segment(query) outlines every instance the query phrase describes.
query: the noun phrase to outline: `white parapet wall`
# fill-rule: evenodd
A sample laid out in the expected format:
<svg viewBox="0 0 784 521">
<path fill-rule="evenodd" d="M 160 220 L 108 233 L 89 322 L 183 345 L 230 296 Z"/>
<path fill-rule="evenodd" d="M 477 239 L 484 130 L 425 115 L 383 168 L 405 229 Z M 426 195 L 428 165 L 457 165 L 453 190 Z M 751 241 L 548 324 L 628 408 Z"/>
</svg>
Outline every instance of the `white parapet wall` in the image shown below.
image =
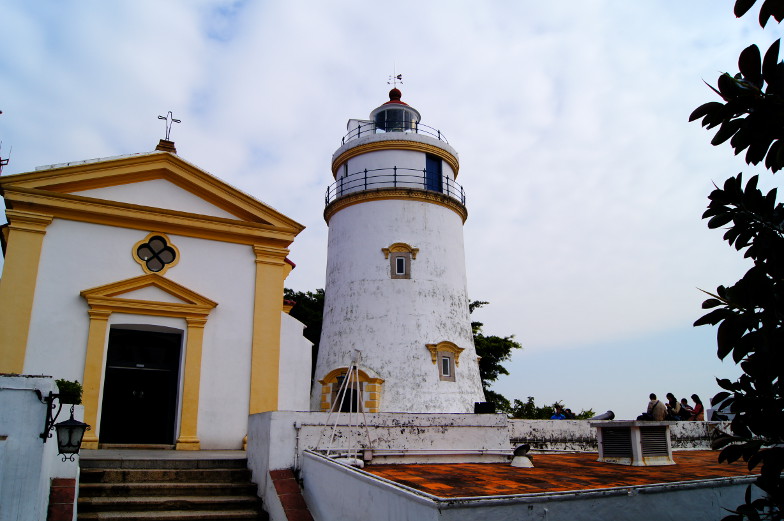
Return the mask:
<svg viewBox="0 0 784 521">
<path fill-rule="evenodd" d="M 41 401 L 36 391 L 42 396 L 59 392 L 51 376 L 0 375 L 0 521 L 39 521 L 47 519 L 47 511 L 51 479 L 57 477 L 78 479 L 78 456 L 75 462 L 62 462 L 57 453 L 57 442 L 54 436 L 44 443 L 40 435 L 44 429 L 47 405 Z M 68 412 L 64 406 L 58 422 L 68 418 Z M 81 406 L 76 415 L 81 419 Z"/>
<path fill-rule="evenodd" d="M 305 452 L 302 473 L 304 497 L 315 520 L 341 519 L 347 521 L 454 521 L 470 519 L 532 521 L 544 519 L 554 521 L 594 521 L 598 519 L 643 519 L 647 521 L 712 521 L 726 515 L 725 506 L 741 504 L 746 487 L 755 477 L 729 478 L 686 483 L 675 486 L 668 484 L 623 487 L 602 490 L 475 497 L 437 497 L 336 462 L 316 453 Z"/>
<path fill-rule="evenodd" d="M 276 411 L 249 416 L 248 430 L 248 465 L 272 521 L 286 518 L 269 474 L 270 470 L 293 469 L 298 474 L 304 467 L 307 450 L 343 452 L 347 449 L 372 447 L 372 461 L 388 463 L 484 462 L 509 460 L 514 445 L 529 442 L 535 449 L 597 452 L 596 430 L 588 421 L 566 420 L 511 420 L 500 414 L 423 414 L 387 413 L 331 416 L 327 413 Z M 718 428 L 728 432 L 730 425 L 705 422 L 671 422 L 672 446 L 677 449 L 708 449 L 711 433 Z M 368 490 L 378 488 L 379 478 L 366 477 Z M 342 490 L 339 483 L 343 476 L 328 484 L 332 490 Z M 306 490 L 305 496 L 309 504 L 315 493 Z M 328 467 L 325 473 L 345 472 Z M 324 467 L 322 463 L 314 463 L 314 468 Z M 402 519 L 428 519 L 414 516 Z"/>
<path fill-rule="evenodd" d="M 575 451 L 598 451 L 596 429 L 592 427 L 590 423 L 601 423 L 581 420 L 529 420 L 509 419 L 509 440 L 515 445 L 525 443 L 530 444 L 533 449 L 546 450 Z M 678 422 L 669 422 L 672 448 L 676 450 L 705 450 L 710 449 L 710 440 L 716 430 L 730 433 L 730 422 L 680 421 Z"/>
<path fill-rule="evenodd" d="M 338 451 L 353 447 L 372 447 L 375 461 L 418 463 L 460 461 L 491 461 L 508 460 L 510 453 L 509 434 L 506 417 L 502 415 L 384 413 L 350 416 L 346 414 L 330 417 L 327 413 L 279 411 L 250 415 L 248 429 L 248 465 L 272 521 L 285 518 L 269 475 L 269 470 L 290 469 L 301 470 L 304 451 L 313 449 Z M 363 425 L 357 426 L 358 419 L 363 419 Z"/>
</svg>

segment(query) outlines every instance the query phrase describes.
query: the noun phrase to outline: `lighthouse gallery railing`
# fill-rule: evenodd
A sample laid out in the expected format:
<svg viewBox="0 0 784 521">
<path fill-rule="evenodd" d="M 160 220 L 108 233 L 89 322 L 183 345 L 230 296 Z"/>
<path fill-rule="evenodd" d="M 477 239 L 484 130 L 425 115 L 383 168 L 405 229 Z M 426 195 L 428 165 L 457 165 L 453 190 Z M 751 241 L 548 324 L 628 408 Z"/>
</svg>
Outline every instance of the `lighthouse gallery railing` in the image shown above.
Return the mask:
<svg viewBox="0 0 784 521">
<path fill-rule="evenodd" d="M 391 133 L 395 132 L 420 134 L 429 136 L 448 144 L 446 137 L 442 134 L 440 130 L 417 122 L 406 124 L 402 122 L 388 122 L 382 126 L 376 125 L 376 123 L 371 121 L 355 120 L 358 124 L 350 129 L 340 142 L 343 145 L 348 142 L 362 137 L 367 135 L 383 133 Z"/>
<path fill-rule="evenodd" d="M 420 170 L 394 166 L 390 168 L 367 169 L 341 177 L 327 188 L 325 198 L 326 205 L 343 196 L 362 191 L 387 188 L 408 188 L 439 192 L 459 201 L 465 206 L 464 188 L 446 175 L 434 175 L 425 169 Z"/>
</svg>

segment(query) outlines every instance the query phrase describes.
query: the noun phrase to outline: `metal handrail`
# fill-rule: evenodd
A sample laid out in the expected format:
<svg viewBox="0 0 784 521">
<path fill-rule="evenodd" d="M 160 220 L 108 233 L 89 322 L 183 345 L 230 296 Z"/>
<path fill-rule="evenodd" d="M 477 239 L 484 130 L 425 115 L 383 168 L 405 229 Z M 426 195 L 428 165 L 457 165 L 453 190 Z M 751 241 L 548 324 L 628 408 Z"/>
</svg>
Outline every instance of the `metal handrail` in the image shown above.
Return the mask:
<svg viewBox="0 0 784 521">
<path fill-rule="evenodd" d="M 325 206 L 341 197 L 362 191 L 384 188 L 411 188 L 442 193 L 457 200 L 465 206 L 465 195 L 463 187 L 446 175 L 442 175 L 438 178 L 428 177 L 426 169 L 413 169 L 394 166 L 390 168 L 366 169 L 341 177 L 334 183 L 328 186 L 325 195 Z"/>
<path fill-rule="evenodd" d="M 360 124 L 355 128 L 348 132 L 341 140 L 341 146 L 352 140 L 371 134 L 388 133 L 411 133 L 427 135 L 435 138 L 448 144 L 448 142 L 444 135 L 438 129 L 416 122 L 409 128 L 397 130 L 386 130 L 376 125 L 375 122 L 366 122 Z"/>
</svg>

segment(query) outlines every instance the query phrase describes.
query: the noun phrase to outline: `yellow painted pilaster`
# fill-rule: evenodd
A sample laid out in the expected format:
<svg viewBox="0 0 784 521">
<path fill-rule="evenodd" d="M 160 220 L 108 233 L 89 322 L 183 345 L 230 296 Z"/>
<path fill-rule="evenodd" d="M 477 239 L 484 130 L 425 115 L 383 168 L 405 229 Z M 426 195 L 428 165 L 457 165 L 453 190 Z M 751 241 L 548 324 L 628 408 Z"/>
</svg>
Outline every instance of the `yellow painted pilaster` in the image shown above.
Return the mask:
<svg viewBox="0 0 784 521">
<path fill-rule="evenodd" d="M 200 442 L 197 435 L 200 381 L 204 328 L 207 321 L 206 318 L 196 317 L 186 317 L 187 325 L 187 335 L 182 403 L 180 430 L 176 445 L 176 450 L 200 450 Z"/>
<path fill-rule="evenodd" d="M 255 245 L 253 249 L 256 256 L 256 268 L 251 369 L 250 401 L 249 414 L 278 410 L 278 403 L 281 314 L 281 305 L 284 287 L 284 280 L 289 270 L 285 266 L 285 259 L 289 249 Z"/>
<path fill-rule="evenodd" d="M 84 436 L 81 447 L 85 449 L 97 449 L 99 440 L 98 417 L 100 395 L 108 321 L 111 311 L 103 310 L 88 310 L 90 320 L 83 380 L 83 391 L 84 421 L 91 426 L 91 430 L 87 431 Z"/>
<path fill-rule="evenodd" d="M 30 212 L 7 209 L 6 214 L 9 222 L 7 248 L 0 286 L 0 373 L 23 373 L 26 350 L 41 251 L 46 227 L 52 222 L 53 216 Z"/>
</svg>

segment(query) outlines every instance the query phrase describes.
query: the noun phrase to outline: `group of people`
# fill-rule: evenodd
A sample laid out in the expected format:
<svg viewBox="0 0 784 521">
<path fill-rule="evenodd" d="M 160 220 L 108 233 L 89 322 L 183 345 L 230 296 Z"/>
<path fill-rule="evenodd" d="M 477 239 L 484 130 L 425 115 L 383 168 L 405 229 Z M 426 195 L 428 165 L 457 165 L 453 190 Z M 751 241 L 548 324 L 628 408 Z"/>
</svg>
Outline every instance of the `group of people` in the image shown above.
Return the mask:
<svg viewBox="0 0 784 521">
<path fill-rule="evenodd" d="M 679 403 L 672 393 L 666 393 L 667 402 L 662 402 L 658 400 L 656 394 L 651 393 L 646 412 L 638 416 L 637 420 L 667 421 L 680 421 L 684 420 L 697 421 L 704 421 L 704 408 L 699 396 L 695 394 L 690 396 L 695 406 L 690 406 L 686 398 L 682 398 Z"/>
<path fill-rule="evenodd" d="M 551 419 L 557 419 L 559 420 L 564 419 L 576 419 L 576 415 L 568 408 L 564 408 L 559 404 L 554 404 L 554 413 L 551 417 Z"/>
</svg>

